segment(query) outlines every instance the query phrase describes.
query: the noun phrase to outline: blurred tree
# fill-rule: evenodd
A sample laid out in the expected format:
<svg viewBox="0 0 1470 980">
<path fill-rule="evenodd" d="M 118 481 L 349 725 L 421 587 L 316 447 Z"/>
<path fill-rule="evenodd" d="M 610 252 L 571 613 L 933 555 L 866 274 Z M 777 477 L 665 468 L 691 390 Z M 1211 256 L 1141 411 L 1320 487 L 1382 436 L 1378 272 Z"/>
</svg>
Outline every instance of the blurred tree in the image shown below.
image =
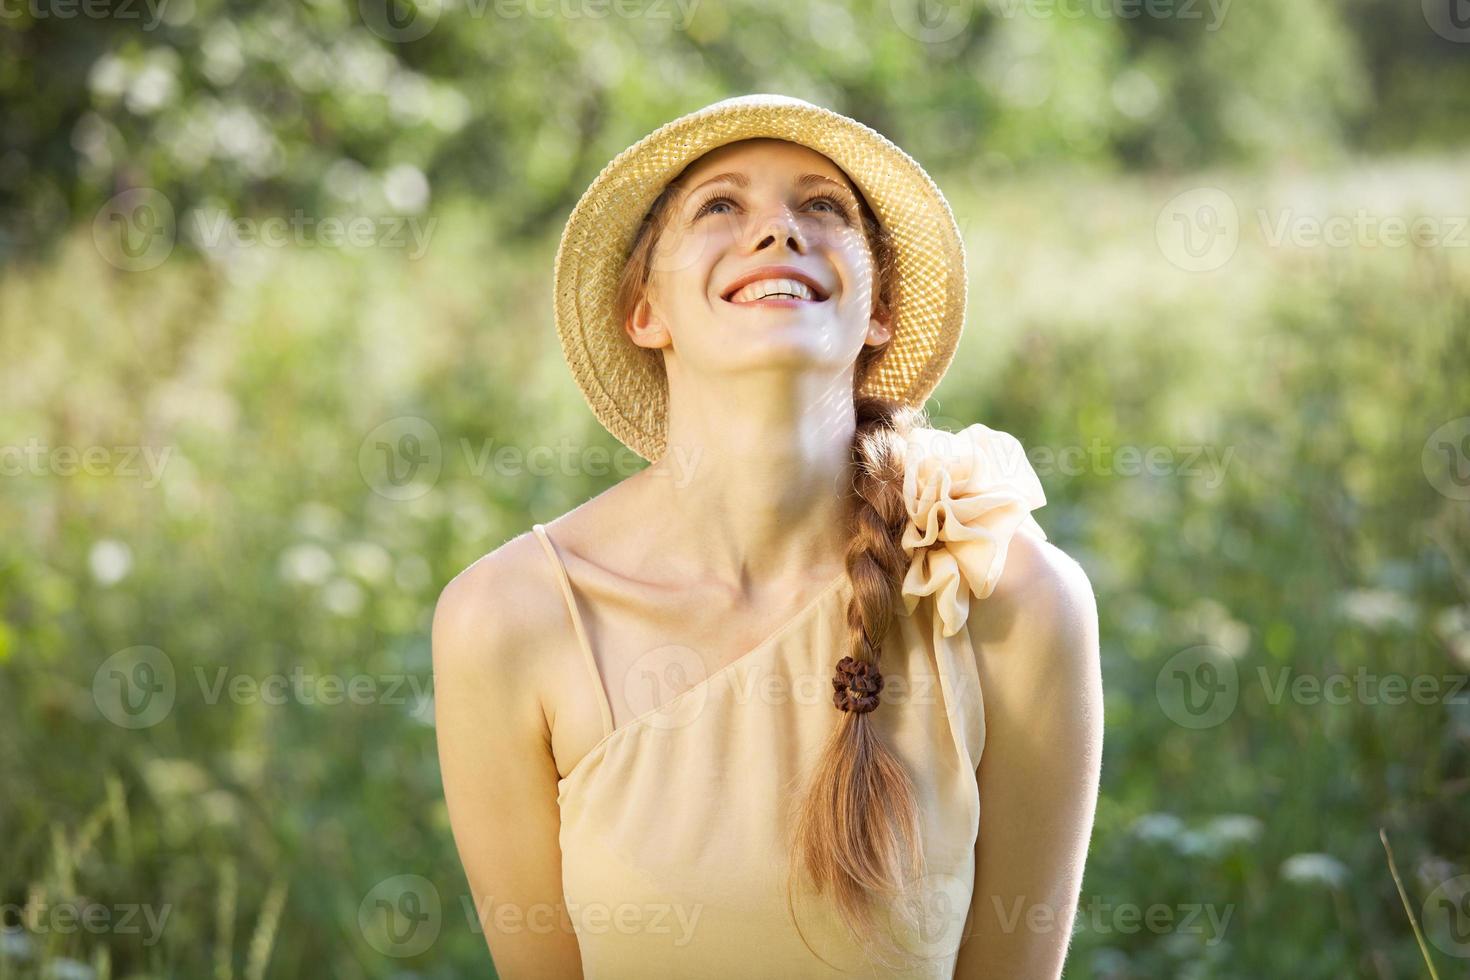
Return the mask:
<svg viewBox="0 0 1470 980">
<path fill-rule="evenodd" d="M 227 0 L 28 0 L 5 6 L 0 22 L 0 258 L 43 247 L 73 220 L 87 221 L 109 197 L 136 186 L 157 188 L 182 216 L 200 205 L 238 212 L 417 213 L 428 208 L 432 192 L 470 192 L 497 206 L 505 234 L 538 233 L 558 221 L 599 166 L 640 133 L 710 100 L 745 91 L 781 91 L 827 104 L 880 128 L 935 168 L 995 172 L 1058 161 L 1136 167 L 1195 167 L 1218 161 L 1321 157 L 1361 145 L 1376 149 L 1456 141 L 1469 86 L 1443 83 L 1470 75 L 1468 50 L 1416 9 L 1382 0 L 1140 5 L 1000 0 L 951 4 L 937 22 L 914 0 L 851 7 L 825 1 L 774 4 L 766 0 L 639 0 L 630 7 L 478 0 L 414 6 L 393 0 L 240 3 Z"/>
</svg>

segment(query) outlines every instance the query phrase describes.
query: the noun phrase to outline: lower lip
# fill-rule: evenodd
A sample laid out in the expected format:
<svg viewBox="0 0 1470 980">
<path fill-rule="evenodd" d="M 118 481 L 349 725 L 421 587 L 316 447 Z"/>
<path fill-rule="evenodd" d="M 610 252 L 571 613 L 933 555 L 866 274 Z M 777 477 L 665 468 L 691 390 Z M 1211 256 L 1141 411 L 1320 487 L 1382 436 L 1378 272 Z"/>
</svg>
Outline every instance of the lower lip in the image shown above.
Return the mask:
<svg viewBox="0 0 1470 980">
<path fill-rule="evenodd" d="M 818 305 L 822 301 L 781 298 L 767 298 L 754 301 L 739 303 L 726 300 L 731 305 L 739 307 L 772 307 L 791 308 L 803 306 Z"/>
</svg>

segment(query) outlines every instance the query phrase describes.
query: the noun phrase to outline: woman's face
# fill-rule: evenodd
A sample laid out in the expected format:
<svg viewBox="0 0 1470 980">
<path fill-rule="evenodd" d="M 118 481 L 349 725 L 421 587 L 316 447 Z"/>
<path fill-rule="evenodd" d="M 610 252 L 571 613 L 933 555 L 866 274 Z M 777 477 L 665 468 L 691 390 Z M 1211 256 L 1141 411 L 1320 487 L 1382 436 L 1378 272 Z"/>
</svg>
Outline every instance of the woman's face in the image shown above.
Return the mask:
<svg viewBox="0 0 1470 980">
<path fill-rule="evenodd" d="M 683 190 L 670 201 L 668 219 L 653 251 L 648 288 L 627 324 L 630 335 L 641 347 L 671 348 L 680 369 L 701 373 L 777 367 L 816 369 L 836 374 L 853 365 L 863 344 L 879 344 L 889 338 L 889 326 L 872 317 L 875 285 L 873 260 L 862 225 L 858 200 L 846 175 L 825 156 L 801 145 L 773 139 L 752 139 L 720 147 L 697 160 L 684 172 Z"/>
</svg>

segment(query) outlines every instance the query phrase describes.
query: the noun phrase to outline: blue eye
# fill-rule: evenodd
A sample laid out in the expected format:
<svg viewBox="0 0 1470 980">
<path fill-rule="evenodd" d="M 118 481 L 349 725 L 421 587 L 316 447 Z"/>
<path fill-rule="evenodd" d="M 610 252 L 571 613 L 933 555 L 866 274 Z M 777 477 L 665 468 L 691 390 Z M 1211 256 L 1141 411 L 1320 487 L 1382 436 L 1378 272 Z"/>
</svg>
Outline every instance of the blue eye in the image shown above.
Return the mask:
<svg viewBox="0 0 1470 980">
<path fill-rule="evenodd" d="M 828 194 L 820 194 L 808 199 L 804 206 L 810 209 L 823 210 L 847 220 L 849 212 L 845 204 L 836 196 Z M 694 221 L 708 214 L 726 213 L 715 209 L 722 205 L 733 208 L 738 206 L 733 199 L 725 195 L 717 193 L 707 198 L 696 207 L 693 216 Z M 825 208 L 816 208 L 815 205 L 825 205 Z"/>
<path fill-rule="evenodd" d="M 698 218 L 708 213 L 720 213 L 714 211 L 714 208 L 721 203 L 733 206 L 734 202 L 729 198 L 721 195 L 717 195 L 707 199 L 699 205 L 695 212 L 694 217 Z"/>
<path fill-rule="evenodd" d="M 845 218 L 848 212 L 844 204 L 837 198 L 831 195 L 823 194 L 810 199 L 808 203 L 810 205 L 821 203 L 828 205 L 830 209 L 830 212 Z"/>
</svg>

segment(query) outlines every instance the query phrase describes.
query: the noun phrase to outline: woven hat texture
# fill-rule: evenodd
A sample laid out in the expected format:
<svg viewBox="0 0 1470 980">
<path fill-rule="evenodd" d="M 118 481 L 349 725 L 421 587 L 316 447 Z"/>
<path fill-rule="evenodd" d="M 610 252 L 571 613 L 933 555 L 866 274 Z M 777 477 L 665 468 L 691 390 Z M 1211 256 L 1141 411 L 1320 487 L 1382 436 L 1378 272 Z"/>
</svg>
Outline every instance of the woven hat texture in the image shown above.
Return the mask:
<svg viewBox="0 0 1470 980">
<path fill-rule="evenodd" d="M 722 100 L 665 124 L 616 156 L 589 186 L 567 220 L 555 260 L 554 289 L 555 320 L 562 349 L 574 377 L 596 417 L 620 441 L 649 461 L 658 459 L 665 450 L 668 390 L 660 352 L 634 345 L 617 318 L 614 306 L 618 282 L 643 218 L 666 184 L 698 157 L 728 143 L 760 136 L 791 141 L 827 156 L 860 190 L 894 241 L 897 280 L 893 341 L 860 390 L 921 407 L 951 362 L 961 334 L 966 305 L 966 274 L 962 239 L 950 207 L 930 177 L 910 156 L 872 128 L 831 110 L 786 95 L 758 94 Z"/>
</svg>

